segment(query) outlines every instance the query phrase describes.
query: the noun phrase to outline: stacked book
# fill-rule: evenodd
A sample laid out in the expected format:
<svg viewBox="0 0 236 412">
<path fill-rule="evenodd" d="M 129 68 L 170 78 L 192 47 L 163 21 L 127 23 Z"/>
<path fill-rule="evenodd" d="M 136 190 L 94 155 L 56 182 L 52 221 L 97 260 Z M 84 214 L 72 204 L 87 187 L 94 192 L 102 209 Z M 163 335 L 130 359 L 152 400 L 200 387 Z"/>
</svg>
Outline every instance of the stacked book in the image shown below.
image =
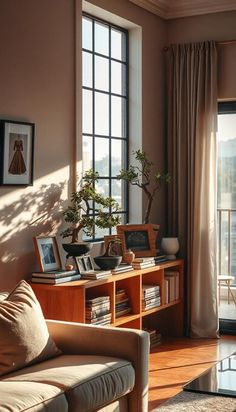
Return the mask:
<svg viewBox="0 0 236 412">
<path fill-rule="evenodd" d="M 160 290 L 160 286 L 158 285 L 143 284 L 142 287 L 142 310 L 149 310 L 149 309 L 157 307 L 161 305 Z"/>
<path fill-rule="evenodd" d="M 86 300 L 86 314 L 85 312 L 86 323 L 92 324 L 95 325 L 106 325 L 111 324 L 110 298 L 109 296 L 102 296 L 98 297 L 89 299 Z"/>
<path fill-rule="evenodd" d="M 132 267 L 135 269 L 141 269 L 148 268 L 154 266 L 155 266 L 155 258 L 153 257 L 138 257 L 140 258 L 135 258 L 133 262 L 132 263 Z"/>
<path fill-rule="evenodd" d="M 128 296 L 127 295 L 125 289 L 118 289 L 117 291 L 116 289 L 115 304 L 115 310 L 116 318 L 120 317 L 130 313 L 131 311 L 131 309 Z"/>
<path fill-rule="evenodd" d="M 81 272 L 81 278 L 84 279 L 94 280 L 107 278 L 111 276 L 111 270 L 87 270 L 89 271 Z"/>
<path fill-rule="evenodd" d="M 178 271 L 176 270 L 171 270 L 167 269 L 169 270 L 165 270 L 164 280 L 165 284 L 164 303 L 167 304 L 180 298 L 180 287 L 179 282 L 180 275 Z"/>
<path fill-rule="evenodd" d="M 41 283 L 54 284 L 58 284 L 62 283 L 69 282 L 80 279 L 80 275 L 77 270 L 51 270 L 53 271 L 39 272 L 32 273 L 32 279 L 31 279 L 33 283 Z"/>
<path fill-rule="evenodd" d="M 168 260 L 166 255 L 164 254 L 157 254 L 159 255 L 155 256 L 154 261 L 155 259 L 155 264 L 160 264 L 158 263 L 164 262 Z"/>
<path fill-rule="evenodd" d="M 132 271 L 133 269 L 132 265 L 129 265 L 125 263 L 121 263 L 119 266 L 111 270 L 111 272 L 114 276 L 114 274 L 119 274 L 119 273 Z"/>
<path fill-rule="evenodd" d="M 143 329 L 145 330 L 149 333 L 150 339 L 150 349 L 154 348 L 156 346 L 161 344 L 162 337 L 161 333 L 154 329 Z"/>
</svg>

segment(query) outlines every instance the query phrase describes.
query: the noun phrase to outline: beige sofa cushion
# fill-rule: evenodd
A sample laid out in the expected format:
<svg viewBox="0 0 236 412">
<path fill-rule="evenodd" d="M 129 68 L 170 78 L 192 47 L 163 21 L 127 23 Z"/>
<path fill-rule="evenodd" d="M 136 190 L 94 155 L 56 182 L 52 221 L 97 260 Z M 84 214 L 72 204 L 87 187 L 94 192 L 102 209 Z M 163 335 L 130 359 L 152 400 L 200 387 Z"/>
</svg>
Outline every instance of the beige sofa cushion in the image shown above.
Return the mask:
<svg viewBox="0 0 236 412">
<path fill-rule="evenodd" d="M 10 382 L 15 381 L 24 381 L 46 383 L 50 385 L 54 385 L 64 390 L 68 403 L 70 412 L 83 412 L 96 410 L 131 391 L 133 389 L 135 381 L 135 374 L 134 369 L 129 361 L 112 357 L 83 355 L 61 355 L 55 359 L 51 359 L 35 365 L 25 368 L 18 376 L 16 372 L 5 377 L 4 380 Z"/>
<path fill-rule="evenodd" d="M 31 412 L 38 412 L 36 411 L 45 412 L 68 412 L 68 404 L 65 397 L 60 388 L 40 383 L 30 382 L 30 386 L 28 382 L 10 382 L 0 381 L 0 412 L 20 412 L 24 411 Z"/>
<path fill-rule="evenodd" d="M 9 294 L 8 292 L 0 292 L 0 301 L 4 300 L 5 299 L 6 299 Z"/>
<path fill-rule="evenodd" d="M 46 323 L 43 316 L 41 308 L 30 286 L 27 282 L 21 281 L 6 299 L 0 301 L 0 376 L 14 370 L 16 370 L 34 362 L 39 362 L 43 360 L 57 355 L 61 353 L 49 335 Z"/>
</svg>

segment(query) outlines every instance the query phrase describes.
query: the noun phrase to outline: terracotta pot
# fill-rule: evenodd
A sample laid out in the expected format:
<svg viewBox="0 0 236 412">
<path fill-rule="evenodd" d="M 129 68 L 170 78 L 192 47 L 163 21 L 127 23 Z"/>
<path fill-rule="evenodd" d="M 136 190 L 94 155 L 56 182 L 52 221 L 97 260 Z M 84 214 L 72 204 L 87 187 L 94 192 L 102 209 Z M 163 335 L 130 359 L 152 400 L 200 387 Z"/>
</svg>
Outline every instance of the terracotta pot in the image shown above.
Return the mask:
<svg viewBox="0 0 236 412">
<path fill-rule="evenodd" d="M 133 261 L 135 257 L 135 256 L 134 252 L 130 249 L 129 249 L 124 253 L 124 257 L 123 258 L 126 263 L 130 265 Z"/>
</svg>

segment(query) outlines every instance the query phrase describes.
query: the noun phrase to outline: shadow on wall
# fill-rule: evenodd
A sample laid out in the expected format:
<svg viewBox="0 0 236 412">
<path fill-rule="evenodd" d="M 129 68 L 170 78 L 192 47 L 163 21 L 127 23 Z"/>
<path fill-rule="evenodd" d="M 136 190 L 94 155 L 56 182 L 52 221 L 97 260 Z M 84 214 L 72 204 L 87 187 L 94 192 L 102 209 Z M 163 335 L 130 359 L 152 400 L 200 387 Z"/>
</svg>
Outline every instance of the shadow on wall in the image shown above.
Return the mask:
<svg viewBox="0 0 236 412">
<path fill-rule="evenodd" d="M 22 279 L 30 279 L 32 271 L 37 270 L 36 261 L 32 237 L 42 235 L 57 234 L 59 228 L 61 224 L 62 209 L 67 201 L 62 199 L 62 194 L 66 186 L 66 182 L 62 182 L 58 184 L 42 185 L 35 191 L 21 195 L 17 200 L 1 208 L 0 213 L 0 290 L 10 290 Z"/>
</svg>

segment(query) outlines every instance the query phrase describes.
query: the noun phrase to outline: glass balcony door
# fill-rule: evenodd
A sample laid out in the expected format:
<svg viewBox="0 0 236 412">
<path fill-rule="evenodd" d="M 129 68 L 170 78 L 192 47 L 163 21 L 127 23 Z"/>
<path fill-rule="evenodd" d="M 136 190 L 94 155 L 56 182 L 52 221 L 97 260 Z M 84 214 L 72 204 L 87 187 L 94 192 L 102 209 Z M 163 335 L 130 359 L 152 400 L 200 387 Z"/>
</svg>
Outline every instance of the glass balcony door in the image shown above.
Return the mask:
<svg viewBox="0 0 236 412">
<path fill-rule="evenodd" d="M 219 310 L 220 326 L 221 330 L 230 333 L 236 333 L 236 239 L 236 102 L 224 102 L 219 103 L 218 126 L 218 134 L 217 141 L 218 147 L 217 170 L 217 209 L 218 231 L 218 268 Z"/>
</svg>

